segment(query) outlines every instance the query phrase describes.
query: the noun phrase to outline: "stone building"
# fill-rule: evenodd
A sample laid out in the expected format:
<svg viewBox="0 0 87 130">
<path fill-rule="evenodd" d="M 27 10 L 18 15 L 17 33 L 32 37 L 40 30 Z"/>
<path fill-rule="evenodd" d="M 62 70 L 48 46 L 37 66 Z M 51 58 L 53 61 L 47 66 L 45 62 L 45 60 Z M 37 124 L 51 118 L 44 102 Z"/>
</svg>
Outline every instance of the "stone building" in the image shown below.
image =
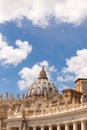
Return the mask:
<svg viewBox="0 0 87 130">
<path fill-rule="evenodd" d="M 0 96 L 0 130 L 87 130 L 87 79 L 77 79 L 75 82 L 76 85 L 75 90 L 71 89 L 66 89 L 62 91 L 62 94 L 60 94 L 54 84 L 48 79 L 45 71 L 43 66 L 42 69 L 37 80 L 38 81 L 36 81 L 30 85 L 26 95 L 22 94 L 21 99 L 19 94 L 18 93 L 17 98 L 14 98 L 13 94 L 8 95 L 8 93 L 6 93 L 6 97 L 4 99 L 1 94 Z"/>
</svg>

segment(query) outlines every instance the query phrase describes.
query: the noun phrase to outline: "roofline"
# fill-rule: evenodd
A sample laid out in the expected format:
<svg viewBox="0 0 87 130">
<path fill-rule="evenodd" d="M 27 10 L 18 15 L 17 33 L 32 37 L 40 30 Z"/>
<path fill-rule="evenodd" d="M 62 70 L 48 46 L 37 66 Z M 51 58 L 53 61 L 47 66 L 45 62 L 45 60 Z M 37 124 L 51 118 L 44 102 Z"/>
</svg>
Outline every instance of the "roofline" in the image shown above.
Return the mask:
<svg viewBox="0 0 87 130">
<path fill-rule="evenodd" d="M 76 90 L 69 88 L 62 90 L 62 92 L 67 91 L 73 91 L 81 94 L 83 93 Z"/>
<path fill-rule="evenodd" d="M 87 78 L 79 78 L 74 81 L 75 83 L 79 80 L 87 80 Z"/>
</svg>

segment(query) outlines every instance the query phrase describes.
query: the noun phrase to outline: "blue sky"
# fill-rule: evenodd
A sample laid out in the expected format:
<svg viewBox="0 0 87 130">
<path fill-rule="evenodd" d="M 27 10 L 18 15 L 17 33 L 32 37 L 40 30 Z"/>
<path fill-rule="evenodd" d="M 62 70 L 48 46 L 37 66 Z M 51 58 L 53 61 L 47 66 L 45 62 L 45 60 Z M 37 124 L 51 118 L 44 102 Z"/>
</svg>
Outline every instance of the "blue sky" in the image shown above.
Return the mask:
<svg viewBox="0 0 87 130">
<path fill-rule="evenodd" d="M 22 92 L 26 93 L 30 84 L 37 79 L 42 66 L 44 65 L 47 72 L 48 78 L 55 84 L 59 91 L 63 89 L 68 87 L 73 88 L 75 87 L 74 81 L 78 78 L 87 78 L 87 21 L 87 0 L 70 0 L 62 1 L 58 0 L 58 1 L 54 0 L 53 2 L 49 0 L 38 0 L 34 1 L 32 0 L 20 1 L 15 0 L 13 3 L 11 0 L 4 1 L 6 0 L 0 0 L 0 93 L 3 93 L 4 96 L 6 92 L 17 94 Z M 75 6 L 79 3 L 79 7 Z M 49 2 L 49 7 L 47 6 Z"/>
</svg>

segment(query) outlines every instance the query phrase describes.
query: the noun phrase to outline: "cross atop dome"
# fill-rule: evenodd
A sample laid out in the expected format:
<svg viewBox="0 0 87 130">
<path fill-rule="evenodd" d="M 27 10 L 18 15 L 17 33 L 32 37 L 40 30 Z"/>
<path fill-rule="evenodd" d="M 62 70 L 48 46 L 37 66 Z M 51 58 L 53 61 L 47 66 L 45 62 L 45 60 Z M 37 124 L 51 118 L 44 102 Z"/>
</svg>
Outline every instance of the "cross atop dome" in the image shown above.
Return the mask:
<svg viewBox="0 0 87 130">
<path fill-rule="evenodd" d="M 40 72 L 38 79 L 48 79 L 47 76 L 47 75 L 44 69 L 44 66 L 42 66 L 42 70 Z"/>
</svg>

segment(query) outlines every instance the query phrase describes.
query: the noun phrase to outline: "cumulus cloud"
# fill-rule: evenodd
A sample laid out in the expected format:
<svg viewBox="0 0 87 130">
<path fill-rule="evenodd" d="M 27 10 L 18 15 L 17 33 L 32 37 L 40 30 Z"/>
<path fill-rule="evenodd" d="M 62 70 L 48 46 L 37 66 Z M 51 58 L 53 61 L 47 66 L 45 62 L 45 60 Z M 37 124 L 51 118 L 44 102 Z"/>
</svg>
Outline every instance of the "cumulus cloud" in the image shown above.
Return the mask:
<svg viewBox="0 0 87 130">
<path fill-rule="evenodd" d="M 74 80 L 78 78 L 87 78 L 87 49 L 81 49 L 83 50 L 79 50 L 76 52 L 76 56 L 71 57 L 70 59 L 66 59 L 66 67 L 63 67 L 61 74 L 58 76 L 58 81 L 65 82 L 72 80 Z"/>
<path fill-rule="evenodd" d="M 19 73 L 20 78 L 21 78 L 18 82 L 19 89 L 22 90 L 26 89 L 29 85 L 37 79 L 41 70 L 42 66 L 44 66 L 47 73 L 47 77 L 50 79 L 51 79 L 51 75 L 52 73 L 57 71 L 54 66 L 49 66 L 49 65 L 48 61 L 45 60 L 41 62 L 34 65 L 30 68 L 28 67 L 24 67 Z"/>
<path fill-rule="evenodd" d="M 15 45 L 16 43 L 17 48 L 15 48 L 12 46 L 8 45 L 8 44 L 4 36 L 0 33 L 0 61 L 1 65 L 8 66 L 6 65 L 11 65 L 16 66 L 20 63 L 25 59 L 26 59 L 29 53 L 31 53 L 32 49 L 32 46 L 27 42 L 29 41 L 26 41 L 16 40 Z"/>
<path fill-rule="evenodd" d="M 16 19 L 22 20 L 23 17 L 25 17 L 29 20 L 32 21 L 33 24 L 36 25 L 43 27 L 45 27 L 49 25 L 49 21 L 53 18 L 57 23 L 62 22 L 70 23 L 75 24 L 79 24 L 84 21 L 87 17 L 87 0 L 52 0 L 24 0 L 26 1 L 17 0 L 11 1 L 13 0 L 0 0 L 0 23 L 5 23 L 3 22 L 14 20 L 18 20 Z"/>
</svg>

